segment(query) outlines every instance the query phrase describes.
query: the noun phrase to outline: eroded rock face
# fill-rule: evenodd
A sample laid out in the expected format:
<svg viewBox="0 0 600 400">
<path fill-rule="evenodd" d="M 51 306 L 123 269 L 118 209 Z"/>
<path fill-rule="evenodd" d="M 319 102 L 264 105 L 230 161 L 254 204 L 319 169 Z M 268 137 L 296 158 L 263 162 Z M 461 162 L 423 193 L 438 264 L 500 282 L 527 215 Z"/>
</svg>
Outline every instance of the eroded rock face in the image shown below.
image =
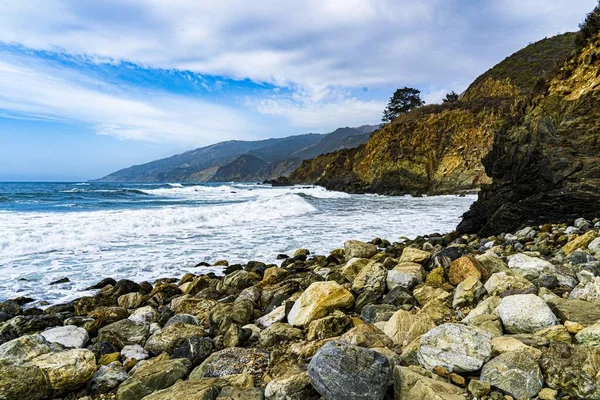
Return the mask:
<svg viewBox="0 0 600 400">
<path fill-rule="evenodd" d="M 457 324 L 447 323 L 434 328 L 422 336 L 418 355 L 418 359 L 421 365 L 430 370 L 437 366 L 444 367 L 450 371 L 463 372 L 470 372 L 479 370 L 486 361 L 491 357 L 492 351 L 492 336 L 487 332 L 478 328 Z"/>
<path fill-rule="evenodd" d="M 330 400 L 364 400 L 368 399 L 381 400 L 385 397 L 388 382 L 391 376 L 391 367 L 386 357 L 374 351 L 340 342 L 335 341 L 325 344 L 313 357 L 308 367 L 308 375 L 312 385 L 317 391 Z"/>
<path fill-rule="evenodd" d="M 544 378 L 536 360 L 527 352 L 519 351 L 504 353 L 486 363 L 482 370 L 480 380 L 484 382 L 488 382 L 492 387 L 500 389 L 518 399 L 535 397 L 543 387 L 544 382 Z"/>
</svg>

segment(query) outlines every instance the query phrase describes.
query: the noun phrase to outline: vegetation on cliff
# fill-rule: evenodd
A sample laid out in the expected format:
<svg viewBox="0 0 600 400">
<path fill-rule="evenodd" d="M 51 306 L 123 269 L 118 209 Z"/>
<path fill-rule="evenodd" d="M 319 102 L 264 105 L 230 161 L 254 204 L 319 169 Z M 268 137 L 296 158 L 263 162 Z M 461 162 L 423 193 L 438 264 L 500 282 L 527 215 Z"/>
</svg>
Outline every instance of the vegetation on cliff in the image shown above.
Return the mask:
<svg viewBox="0 0 600 400">
<path fill-rule="evenodd" d="M 564 65 L 542 94 L 520 101 L 511 116 L 495 136 L 493 149 L 484 160 L 486 171 L 493 180 L 492 184 L 483 188 L 478 200 L 464 218 L 458 229 L 463 232 L 496 233 L 540 221 L 559 222 L 569 220 L 574 215 L 588 216 L 596 213 L 600 199 L 600 62 L 600 25 L 596 26 L 596 35 L 590 35 L 588 21 L 595 21 L 589 16 L 577 41 L 586 43 Z M 591 15 L 600 15 L 599 7 Z"/>
<path fill-rule="evenodd" d="M 492 146 L 495 132 L 499 130 L 512 115 L 512 105 L 519 99 L 536 90 L 573 51 L 575 34 L 570 33 L 546 39 L 528 46 L 505 60 L 478 78 L 457 102 L 455 98 L 442 104 L 420 107 L 400 116 L 376 132 L 365 145 L 351 150 L 343 150 L 333 154 L 326 154 L 305 162 L 290 176 L 297 183 L 315 183 L 331 189 L 359 193 L 399 194 L 414 193 L 441 194 L 475 190 L 490 181 L 481 162 Z"/>
</svg>

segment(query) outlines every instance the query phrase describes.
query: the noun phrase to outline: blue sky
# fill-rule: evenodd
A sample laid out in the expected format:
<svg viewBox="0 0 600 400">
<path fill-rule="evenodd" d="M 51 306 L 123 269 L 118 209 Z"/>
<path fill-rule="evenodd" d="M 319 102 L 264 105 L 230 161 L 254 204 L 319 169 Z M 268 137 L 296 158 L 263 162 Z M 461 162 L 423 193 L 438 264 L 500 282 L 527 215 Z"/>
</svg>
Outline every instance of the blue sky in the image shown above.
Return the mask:
<svg viewBox="0 0 600 400">
<path fill-rule="evenodd" d="M 121 168 L 224 140 L 239 139 L 249 140 L 311 132 L 328 132 L 340 126 L 355 126 L 380 122 L 381 112 L 394 89 L 405 85 L 420 88 L 427 103 L 439 102 L 448 91 L 462 92 L 475 77 L 521 47 L 547 36 L 577 29 L 577 25 L 596 4 L 596 0 L 354 0 L 233 1 L 173 0 L 38 1 L 0 2 L 0 180 L 81 180 L 97 178 Z"/>
</svg>

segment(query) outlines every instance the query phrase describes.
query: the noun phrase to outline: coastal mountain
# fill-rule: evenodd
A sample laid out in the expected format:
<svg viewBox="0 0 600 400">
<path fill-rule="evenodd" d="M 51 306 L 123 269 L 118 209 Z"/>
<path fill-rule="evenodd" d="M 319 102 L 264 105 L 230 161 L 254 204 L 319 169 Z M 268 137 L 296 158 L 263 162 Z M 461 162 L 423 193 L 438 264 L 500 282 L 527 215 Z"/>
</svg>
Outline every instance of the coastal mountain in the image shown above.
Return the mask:
<svg viewBox="0 0 600 400">
<path fill-rule="evenodd" d="M 367 141 L 370 135 L 378 126 L 365 125 L 357 128 L 340 128 L 328 134 L 308 134 L 254 141 L 227 141 L 200 148 L 159 160 L 123 169 L 110 174 L 98 180 L 105 182 L 179 182 L 232 181 L 254 180 L 261 181 L 283 175 L 287 176 L 306 159 L 328 152 L 359 146 Z"/>
<path fill-rule="evenodd" d="M 575 33 L 567 33 L 534 43 L 507 58 L 475 80 L 457 102 L 421 107 L 400 116 L 374 133 L 364 145 L 318 156 L 301 164 L 289 177 L 295 182 L 319 184 L 329 189 L 358 193 L 373 193 L 398 195 L 408 193 L 420 193 L 441 194 L 475 190 L 491 181 L 481 161 L 492 148 L 495 134 L 512 115 L 512 105 L 519 99 L 525 97 L 539 89 L 547 77 L 552 76 L 574 50 Z"/>
<path fill-rule="evenodd" d="M 580 48 L 563 66 L 554 78 L 544 83 L 541 92 L 518 102 L 504 125 L 496 133 L 492 149 L 483 161 L 487 173 L 493 180 L 492 184 L 483 187 L 478 199 L 464 217 L 458 228 L 459 232 L 477 232 L 483 235 L 509 231 L 524 226 L 545 223 L 574 221 L 578 217 L 591 218 L 597 216 L 600 202 L 600 5 L 594 12 L 596 18 L 588 18 L 588 22 L 596 23 L 583 25 L 579 38 Z"/>
</svg>

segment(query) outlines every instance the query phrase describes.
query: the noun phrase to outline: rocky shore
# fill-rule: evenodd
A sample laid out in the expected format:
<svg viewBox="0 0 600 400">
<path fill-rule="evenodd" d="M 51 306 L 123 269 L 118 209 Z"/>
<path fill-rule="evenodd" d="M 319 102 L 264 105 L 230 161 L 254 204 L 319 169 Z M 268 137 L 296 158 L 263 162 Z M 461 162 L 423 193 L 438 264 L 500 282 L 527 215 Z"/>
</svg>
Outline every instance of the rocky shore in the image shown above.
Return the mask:
<svg viewBox="0 0 600 400">
<path fill-rule="evenodd" d="M 443 399 L 600 399 L 600 222 L 578 219 L 571 224 L 531 226 L 516 232 L 483 238 L 476 235 L 436 234 L 396 243 L 376 238 L 369 243 L 350 240 L 327 256 L 315 256 L 303 248 L 290 257 L 283 255 L 281 267 L 254 261 L 235 266 L 221 260 L 225 276 L 188 274 L 180 279 L 162 279 L 152 283 L 107 278 L 95 285 L 96 295 L 42 309 L 36 308 L 33 299 L 19 298 L 0 303 L 0 399 L 115 399 L 124 400 L 243 399 L 294 400 L 323 398 L 333 400 L 364 399 L 428 400 Z"/>
</svg>

